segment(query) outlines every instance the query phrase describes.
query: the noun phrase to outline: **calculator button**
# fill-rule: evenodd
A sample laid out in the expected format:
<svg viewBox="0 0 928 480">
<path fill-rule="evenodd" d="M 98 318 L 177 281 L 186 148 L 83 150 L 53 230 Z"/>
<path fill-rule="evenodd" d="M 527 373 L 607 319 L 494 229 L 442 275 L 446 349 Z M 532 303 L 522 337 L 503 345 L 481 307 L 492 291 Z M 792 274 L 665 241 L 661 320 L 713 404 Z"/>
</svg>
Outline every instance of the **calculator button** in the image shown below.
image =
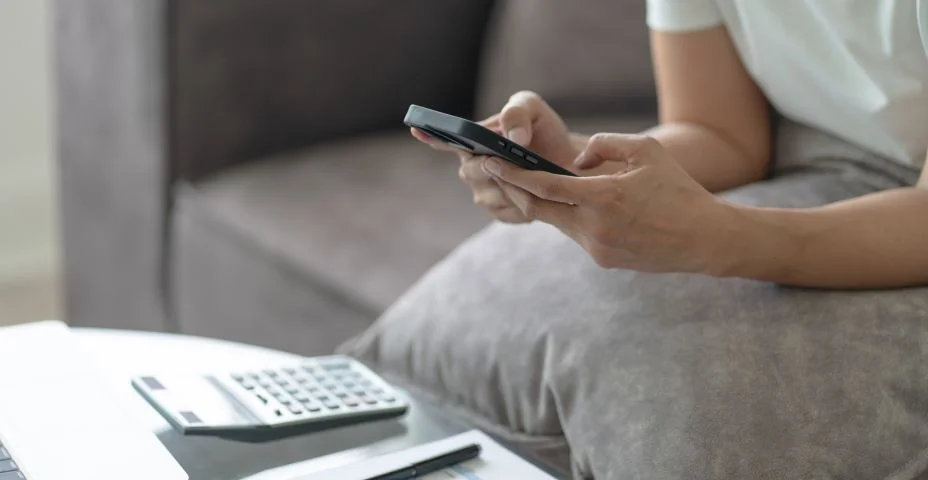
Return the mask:
<svg viewBox="0 0 928 480">
<path fill-rule="evenodd" d="M 361 397 L 361 400 L 365 403 L 371 405 L 375 404 L 379 401 L 373 397 L 369 397 L 365 396 L 366 397 Z"/>
<path fill-rule="evenodd" d="M 359 405 L 359 401 L 357 399 L 349 398 L 350 399 L 346 399 L 342 402 L 347 406 L 352 407 L 356 407 Z"/>
<path fill-rule="evenodd" d="M 314 376 L 314 377 L 317 382 L 322 382 L 326 380 L 327 380 L 327 376 L 320 374 L 318 374 Z"/>
<path fill-rule="evenodd" d="M 266 389 L 271 386 L 271 383 L 264 379 L 262 379 L 258 381 L 258 385 Z"/>
<path fill-rule="evenodd" d="M 314 393 L 314 394 L 320 391 L 319 387 L 318 387 L 314 385 L 312 386 L 310 386 L 307 388 L 310 393 Z"/>
<path fill-rule="evenodd" d="M 343 385 L 346 389 L 350 389 L 354 387 L 355 385 L 355 383 L 350 381 L 347 381 L 343 383 Z"/>
<path fill-rule="evenodd" d="M 253 390 L 256 388 L 255 384 L 249 381 L 245 381 L 240 383 L 240 384 L 244 389 L 249 390 Z"/>
<path fill-rule="evenodd" d="M 329 390 L 333 390 L 337 388 L 337 386 L 335 383 L 329 382 L 325 382 L 327 383 L 323 383 L 323 387 L 324 387 Z"/>
<path fill-rule="evenodd" d="M 298 400 L 305 405 L 310 404 L 314 404 L 316 403 L 315 400 L 307 397 L 305 397 L 304 399 Z"/>
<path fill-rule="evenodd" d="M 346 398 L 350 395 L 346 392 L 340 391 L 335 393 L 335 396 L 342 399 Z"/>
<path fill-rule="evenodd" d="M 278 401 L 283 405 L 287 406 L 292 404 L 293 402 L 290 398 L 284 397 L 283 398 L 279 398 Z"/>
<path fill-rule="evenodd" d="M 354 394 L 358 396 L 362 396 L 366 394 L 367 392 L 366 390 L 362 389 L 357 389 L 353 391 Z"/>
<path fill-rule="evenodd" d="M 296 394 L 300 392 L 300 389 L 297 388 L 293 386 L 290 386 L 285 389 L 286 392 L 290 394 Z"/>
<path fill-rule="evenodd" d="M 305 405 L 306 410 L 309 412 L 313 413 L 318 412 L 322 410 L 322 407 L 318 404 L 307 404 L 309 405 Z"/>
<path fill-rule="evenodd" d="M 238 382 L 242 382 L 245 378 L 243 375 L 237 374 L 230 375 L 234 380 Z"/>
<path fill-rule="evenodd" d="M 293 368 L 284 368 L 283 371 L 290 375 L 293 375 L 297 373 L 297 370 Z"/>
<path fill-rule="evenodd" d="M 303 411 L 302 407 L 301 407 L 297 405 L 292 405 L 287 409 L 293 414 L 301 414 Z"/>
<path fill-rule="evenodd" d="M 296 381 L 301 384 L 304 384 L 309 382 L 309 379 L 305 377 L 301 376 L 297 377 L 296 376 Z"/>
<path fill-rule="evenodd" d="M 358 382 L 358 383 L 363 386 L 368 387 L 372 385 L 373 383 L 368 379 L 363 379 Z"/>
<path fill-rule="evenodd" d="M 385 392 L 383 389 L 379 388 L 374 388 L 370 391 L 373 393 L 378 395 L 386 393 Z"/>
<path fill-rule="evenodd" d="M 309 397 L 304 393 L 298 393 L 293 396 L 297 401 L 302 402 L 309 400 Z"/>
<path fill-rule="evenodd" d="M 381 400 L 388 403 L 392 403 L 396 401 L 396 398 L 392 396 L 383 396 L 385 397 L 381 397 Z"/>
<path fill-rule="evenodd" d="M 256 373 L 252 373 L 248 375 L 252 378 L 252 379 L 257 381 L 258 380 L 261 378 L 260 374 Z"/>
<path fill-rule="evenodd" d="M 327 408 L 331 410 L 335 410 L 340 408 L 340 404 L 336 402 L 332 401 L 328 401 L 323 403 L 323 405 Z"/>
<path fill-rule="evenodd" d="M 284 387 L 289 385 L 291 383 L 290 382 L 282 377 L 281 377 L 277 379 L 277 384 Z"/>
<path fill-rule="evenodd" d="M 269 370 L 264 370 L 264 374 L 272 378 L 274 378 L 278 376 L 278 372 L 277 371 L 268 369 Z"/>
<path fill-rule="evenodd" d="M 316 398 L 320 401 L 325 401 L 329 400 L 330 397 L 328 395 L 324 394 L 321 394 L 316 396 Z"/>
</svg>

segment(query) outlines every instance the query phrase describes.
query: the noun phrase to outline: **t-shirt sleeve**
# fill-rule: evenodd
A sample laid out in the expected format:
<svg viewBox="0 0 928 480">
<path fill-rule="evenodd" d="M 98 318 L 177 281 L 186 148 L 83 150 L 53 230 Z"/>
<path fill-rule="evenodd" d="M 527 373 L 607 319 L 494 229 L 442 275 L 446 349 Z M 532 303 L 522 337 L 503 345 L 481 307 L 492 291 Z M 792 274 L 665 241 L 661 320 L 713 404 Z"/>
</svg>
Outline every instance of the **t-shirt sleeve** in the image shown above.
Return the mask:
<svg viewBox="0 0 928 480">
<path fill-rule="evenodd" d="M 680 32 L 703 30 L 723 24 L 723 18 L 715 0 L 647 0 L 647 23 L 650 28 L 657 31 Z"/>
</svg>

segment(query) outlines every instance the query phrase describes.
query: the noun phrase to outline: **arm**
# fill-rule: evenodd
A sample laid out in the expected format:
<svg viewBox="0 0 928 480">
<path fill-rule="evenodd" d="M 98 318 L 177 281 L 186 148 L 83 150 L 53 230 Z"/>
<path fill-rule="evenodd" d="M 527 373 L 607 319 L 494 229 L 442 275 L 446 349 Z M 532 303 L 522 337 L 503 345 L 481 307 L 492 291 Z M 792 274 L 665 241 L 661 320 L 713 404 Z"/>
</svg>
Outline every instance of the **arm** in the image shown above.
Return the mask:
<svg viewBox="0 0 928 480">
<path fill-rule="evenodd" d="M 829 288 L 888 288 L 928 284 L 928 166 L 926 166 L 916 187 L 884 191 L 817 208 L 801 209 L 775 209 L 732 207 L 735 220 L 732 229 L 724 234 L 730 241 L 723 242 L 724 247 L 732 250 L 726 256 L 720 271 L 721 275 L 747 277 L 793 285 Z"/>
<path fill-rule="evenodd" d="M 724 26 L 707 30 L 685 33 L 665 33 L 654 31 L 651 36 L 652 52 L 659 102 L 660 125 L 644 133 L 658 140 L 692 178 L 711 191 L 720 191 L 763 179 L 771 154 L 769 110 L 764 96 L 745 70 Z M 617 167 L 612 161 L 583 172 L 584 176 L 614 173 Z M 588 137 L 574 133 L 572 140 L 578 151 L 584 150 Z"/>
</svg>

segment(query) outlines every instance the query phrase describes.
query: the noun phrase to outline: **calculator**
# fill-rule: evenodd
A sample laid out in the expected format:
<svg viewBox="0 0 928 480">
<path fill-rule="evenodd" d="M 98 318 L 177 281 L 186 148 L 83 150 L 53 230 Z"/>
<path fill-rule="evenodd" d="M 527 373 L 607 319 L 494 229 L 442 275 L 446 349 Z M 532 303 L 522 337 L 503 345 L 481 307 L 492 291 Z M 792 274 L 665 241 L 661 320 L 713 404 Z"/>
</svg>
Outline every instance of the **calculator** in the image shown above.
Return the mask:
<svg viewBox="0 0 928 480">
<path fill-rule="evenodd" d="M 360 423 L 402 416 L 408 411 L 409 403 L 398 391 L 360 362 L 350 357 L 335 355 L 300 359 L 291 364 L 259 369 L 206 374 L 171 374 L 138 376 L 132 379 L 132 385 L 175 429 L 185 435 L 206 435 L 247 442 L 260 442 Z"/>
</svg>

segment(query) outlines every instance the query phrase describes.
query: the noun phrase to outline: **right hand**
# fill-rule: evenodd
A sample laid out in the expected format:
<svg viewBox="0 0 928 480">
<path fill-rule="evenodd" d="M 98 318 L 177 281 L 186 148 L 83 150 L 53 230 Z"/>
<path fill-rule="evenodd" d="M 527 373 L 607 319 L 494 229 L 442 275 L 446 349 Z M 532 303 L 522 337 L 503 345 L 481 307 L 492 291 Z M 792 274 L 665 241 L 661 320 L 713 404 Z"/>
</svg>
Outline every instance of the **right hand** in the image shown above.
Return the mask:
<svg viewBox="0 0 928 480">
<path fill-rule="evenodd" d="M 572 161 L 581 153 L 571 143 L 568 129 L 558 114 L 539 96 L 533 92 L 523 91 L 513 95 L 499 113 L 479 122 L 483 126 L 507 138 L 536 152 L 547 159 L 571 171 Z M 474 203 L 489 210 L 492 216 L 505 223 L 526 223 L 532 221 L 521 212 L 510 197 L 523 194 L 512 187 L 493 178 L 483 170 L 482 166 L 487 157 L 473 155 L 469 152 L 451 146 L 433 138 L 418 129 L 411 128 L 412 136 L 438 150 L 456 152 L 461 162 L 459 176 L 473 191 Z"/>
</svg>

